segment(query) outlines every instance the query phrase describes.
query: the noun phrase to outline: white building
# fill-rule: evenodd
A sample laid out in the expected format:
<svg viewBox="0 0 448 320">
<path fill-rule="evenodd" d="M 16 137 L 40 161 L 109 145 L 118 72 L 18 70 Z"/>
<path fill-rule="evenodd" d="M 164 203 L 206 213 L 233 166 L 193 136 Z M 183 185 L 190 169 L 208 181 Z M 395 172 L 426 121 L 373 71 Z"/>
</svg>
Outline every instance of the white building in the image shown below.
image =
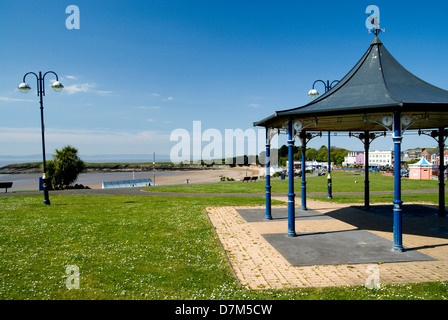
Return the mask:
<svg viewBox="0 0 448 320">
<path fill-rule="evenodd" d="M 364 163 L 364 153 L 360 152 L 349 152 L 344 158 L 344 162 L 341 164 L 344 166 L 359 165 L 363 165 Z"/>
<path fill-rule="evenodd" d="M 328 162 L 318 162 L 314 160 L 314 161 L 305 161 L 306 169 L 315 169 L 319 167 L 324 168 L 326 169 L 328 166 Z M 294 167 L 297 168 L 301 168 L 302 162 L 301 160 L 295 160 L 294 163 Z M 289 162 L 287 159 L 286 164 L 286 168 L 289 168 Z M 334 163 L 332 162 L 330 163 L 332 169 L 334 167 Z"/>
<path fill-rule="evenodd" d="M 393 162 L 394 158 L 393 155 L 393 151 L 369 151 L 369 166 L 383 166 L 387 167 L 389 166 L 393 166 Z"/>
<path fill-rule="evenodd" d="M 271 167 L 270 168 L 270 176 L 272 176 L 276 173 L 279 172 L 283 172 L 284 170 L 278 166 L 273 166 Z M 264 167 L 260 168 L 259 169 L 259 176 L 266 176 L 266 168 Z"/>
</svg>

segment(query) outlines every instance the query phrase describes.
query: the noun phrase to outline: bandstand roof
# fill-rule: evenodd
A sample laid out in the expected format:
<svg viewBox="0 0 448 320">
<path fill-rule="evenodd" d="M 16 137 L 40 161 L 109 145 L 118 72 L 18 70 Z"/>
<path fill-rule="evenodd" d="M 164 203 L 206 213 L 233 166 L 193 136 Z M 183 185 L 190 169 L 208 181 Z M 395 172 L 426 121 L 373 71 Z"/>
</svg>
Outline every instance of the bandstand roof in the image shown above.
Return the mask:
<svg viewBox="0 0 448 320">
<path fill-rule="evenodd" d="M 377 36 L 376 36 L 366 53 L 346 76 L 330 90 L 311 102 L 303 106 L 291 109 L 277 111 L 269 117 L 254 123 L 254 125 L 269 128 L 284 128 L 288 120 L 300 120 L 306 127 L 305 131 L 385 131 L 385 127 L 381 125 L 385 116 L 389 116 L 396 111 L 401 111 L 402 117 L 406 115 L 406 123 L 407 129 L 423 129 L 448 127 L 448 91 L 436 87 L 420 79 L 405 69 L 388 51 Z"/>
</svg>

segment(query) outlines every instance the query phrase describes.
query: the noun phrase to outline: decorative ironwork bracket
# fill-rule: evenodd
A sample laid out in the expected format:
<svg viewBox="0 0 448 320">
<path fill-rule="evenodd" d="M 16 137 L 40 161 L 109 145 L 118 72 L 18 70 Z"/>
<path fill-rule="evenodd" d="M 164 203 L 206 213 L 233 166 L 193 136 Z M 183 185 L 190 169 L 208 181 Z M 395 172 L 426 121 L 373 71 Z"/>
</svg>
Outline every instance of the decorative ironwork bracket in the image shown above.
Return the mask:
<svg viewBox="0 0 448 320">
<path fill-rule="evenodd" d="M 421 128 L 418 132 L 419 136 L 423 134 L 424 135 L 426 135 L 436 140 L 439 144 L 442 142 L 443 142 L 444 145 L 448 136 L 448 129 L 444 129 L 443 136 L 443 141 L 441 141 L 440 142 L 439 130 L 421 130 Z"/>
<path fill-rule="evenodd" d="M 322 137 L 322 132 L 316 133 L 309 133 L 303 134 L 306 133 L 302 131 L 296 136 L 299 137 L 299 138 L 303 146 L 303 142 L 305 142 L 304 145 L 308 144 L 309 141 L 316 137 Z"/>
<path fill-rule="evenodd" d="M 416 122 L 429 119 L 429 113 L 423 114 L 416 114 L 408 115 L 406 114 L 401 116 L 401 127 L 402 133 L 406 131 L 409 127 L 416 123 Z M 393 135 L 393 114 L 384 114 L 380 120 L 378 120 L 379 116 L 378 115 L 377 119 L 369 117 L 365 114 L 363 120 L 365 123 L 369 121 L 378 124 L 383 127 L 389 132 Z"/>
<path fill-rule="evenodd" d="M 405 131 L 411 126 L 415 123 L 424 120 L 429 120 L 429 114 L 427 113 L 423 114 L 415 114 L 408 116 L 410 115 L 403 115 L 401 118 L 402 126 L 404 126 L 404 128 L 402 128 L 403 132 Z"/>
<path fill-rule="evenodd" d="M 368 147 L 375 139 L 376 139 L 380 137 L 386 137 L 386 131 L 382 132 L 384 133 L 375 132 L 377 133 L 369 133 L 368 138 L 368 140 L 366 140 L 366 134 L 364 133 L 355 133 L 349 132 L 349 137 L 353 137 L 358 138 L 366 147 L 366 142 Z"/>
<path fill-rule="evenodd" d="M 280 131 L 278 128 L 266 128 L 267 132 L 267 144 L 269 144 L 270 146 L 273 137 L 276 135 L 278 135 Z"/>
<path fill-rule="evenodd" d="M 312 125 L 314 125 L 316 126 L 318 122 L 318 119 L 316 118 L 313 120 L 297 120 L 293 122 L 293 139 L 295 140 L 296 137 L 300 137 L 298 136 L 308 127 Z"/>
</svg>

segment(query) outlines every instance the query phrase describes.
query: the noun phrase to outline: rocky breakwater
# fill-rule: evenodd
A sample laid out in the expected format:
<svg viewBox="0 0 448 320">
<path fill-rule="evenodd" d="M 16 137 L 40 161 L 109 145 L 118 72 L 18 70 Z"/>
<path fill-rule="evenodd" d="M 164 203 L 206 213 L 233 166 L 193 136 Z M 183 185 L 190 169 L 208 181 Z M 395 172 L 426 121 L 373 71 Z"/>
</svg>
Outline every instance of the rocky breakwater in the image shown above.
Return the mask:
<svg viewBox="0 0 448 320">
<path fill-rule="evenodd" d="M 13 164 L 5 166 L 0 168 L 0 174 L 24 174 L 41 173 L 42 171 L 41 167 L 41 163 L 26 163 L 22 164 Z"/>
</svg>

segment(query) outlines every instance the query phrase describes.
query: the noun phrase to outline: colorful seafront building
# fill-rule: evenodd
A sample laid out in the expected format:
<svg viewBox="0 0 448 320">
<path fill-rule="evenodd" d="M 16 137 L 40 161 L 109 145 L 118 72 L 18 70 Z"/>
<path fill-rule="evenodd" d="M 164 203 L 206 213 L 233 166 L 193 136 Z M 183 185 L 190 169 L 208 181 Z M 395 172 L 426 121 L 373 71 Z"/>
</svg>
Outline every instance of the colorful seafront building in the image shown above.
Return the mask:
<svg viewBox="0 0 448 320">
<path fill-rule="evenodd" d="M 438 178 L 439 172 L 440 157 L 437 150 L 427 150 L 424 148 L 419 151 L 406 151 L 402 153 L 402 163 L 414 159 L 420 159 L 417 163 L 408 165 L 409 169 L 409 179 L 425 180 L 436 179 Z M 394 159 L 394 155 L 393 151 L 371 151 L 369 154 L 369 167 L 393 167 Z M 361 152 L 351 152 L 345 157 L 343 165 L 345 166 L 360 165 L 364 166 L 365 162 L 365 154 Z M 448 150 L 445 150 L 444 155 L 444 163 L 447 163 L 448 157 Z"/>
<path fill-rule="evenodd" d="M 369 151 L 369 166 L 372 167 L 384 166 L 385 167 L 393 166 L 394 157 L 393 156 L 393 151 Z M 362 152 L 351 152 L 345 157 L 343 165 L 347 166 L 356 165 L 365 165 L 365 154 Z"/>
</svg>

